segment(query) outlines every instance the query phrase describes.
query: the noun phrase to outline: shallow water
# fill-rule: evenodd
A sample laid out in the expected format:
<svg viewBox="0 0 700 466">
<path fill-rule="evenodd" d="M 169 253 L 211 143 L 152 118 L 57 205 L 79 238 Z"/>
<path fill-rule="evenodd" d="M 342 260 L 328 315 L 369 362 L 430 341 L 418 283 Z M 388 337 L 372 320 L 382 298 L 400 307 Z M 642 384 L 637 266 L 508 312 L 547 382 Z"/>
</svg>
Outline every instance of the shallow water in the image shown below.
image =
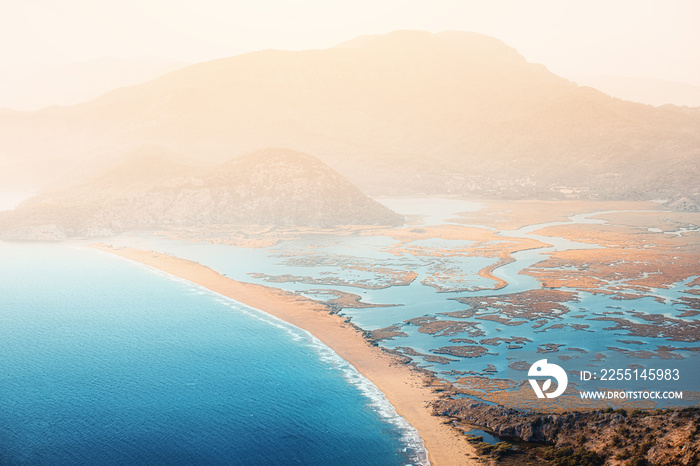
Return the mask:
<svg viewBox="0 0 700 466">
<path fill-rule="evenodd" d="M 493 445 L 501 441 L 498 437 L 485 431 L 478 429 L 472 429 L 463 433 L 470 435 L 477 436 L 481 436 L 483 439 L 483 441 L 492 445 Z"/>
<path fill-rule="evenodd" d="M 633 313 L 658 314 L 675 317 L 682 313 L 681 307 L 671 303 L 681 296 L 688 280 L 654 292 L 654 296 L 630 300 L 619 300 L 614 297 L 573 290 L 575 299 L 564 304 L 569 312 L 549 317 L 542 327 L 531 321 L 512 326 L 478 317 L 500 315 L 497 307 L 470 319 L 484 335 L 473 337 L 463 334 L 450 335 L 421 333 L 418 327 L 404 322 L 417 317 L 430 316 L 438 320 L 460 320 L 443 314 L 465 310 L 468 306 L 452 299 L 459 297 L 498 297 L 542 288 L 534 277 L 519 272 L 543 260 L 554 251 L 596 248 L 596 245 L 536 234 L 538 230 L 550 226 L 569 224 L 600 224 L 606 222 L 594 216 L 608 212 L 592 212 L 572 216 L 568 222 L 549 222 L 501 232 L 500 236 L 536 239 L 549 246 L 513 253 L 515 261 L 493 270 L 494 275 L 507 281 L 509 285 L 499 290 L 491 289 L 495 282 L 477 275 L 480 269 L 495 262 L 496 258 L 413 254 L 391 248 L 398 242 L 388 237 L 315 235 L 301 239 L 281 242 L 273 248 L 254 249 L 178 241 L 135 235 L 118 238 L 114 243 L 162 251 L 205 264 L 226 275 L 239 280 L 270 285 L 320 299 L 318 294 L 330 289 L 358 294 L 364 302 L 394 306 L 342 309 L 342 314 L 350 317 L 355 324 L 367 331 L 397 325 L 407 336 L 382 341 L 381 345 L 389 348 L 408 347 L 425 354 L 444 346 L 455 346 L 454 338 L 470 338 L 474 339 L 523 337 L 532 340 L 521 345 L 518 350 L 535 352 L 546 344 L 561 345 L 558 351 L 546 355 L 553 358 L 581 357 L 581 349 L 591 354 L 614 348 L 637 351 L 640 346 L 623 341 L 640 341 L 644 350 L 653 351 L 662 346 L 675 346 L 682 356 L 694 361 L 695 353 L 684 350 L 696 344 L 692 342 L 669 341 L 665 338 L 648 336 L 630 336 L 627 330 L 612 331 L 613 321 L 595 320 L 617 311 L 630 322 L 641 322 Z M 485 345 L 488 353 L 476 359 L 440 354 L 454 360 L 444 365 L 426 361 L 420 356 L 412 356 L 420 365 L 439 372 L 448 380 L 456 381 L 460 375 L 443 374 L 450 371 L 481 372 L 491 364 L 497 371 L 483 374 L 489 377 L 503 378 L 509 375 L 510 353 L 506 343 Z M 382 201 L 404 215 L 422 215 L 424 224 L 439 224 L 450 220 L 457 212 L 481 208 L 478 203 L 435 199 L 391 199 Z M 309 279 L 326 279 L 330 277 L 359 285 L 381 285 L 382 279 L 373 272 L 373 266 L 414 271 L 419 275 L 410 285 L 371 289 L 345 284 L 308 283 Z M 445 270 L 460 278 L 460 283 L 473 291 L 440 292 L 420 282 Z M 404 247 L 453 250 L 470 245 L 470 241 L 431 239 L 408 242 Z M 249 272 L 256 272 L 271 276 L 292 275 L 290 281 L 270 282 Z"/>
</svg>

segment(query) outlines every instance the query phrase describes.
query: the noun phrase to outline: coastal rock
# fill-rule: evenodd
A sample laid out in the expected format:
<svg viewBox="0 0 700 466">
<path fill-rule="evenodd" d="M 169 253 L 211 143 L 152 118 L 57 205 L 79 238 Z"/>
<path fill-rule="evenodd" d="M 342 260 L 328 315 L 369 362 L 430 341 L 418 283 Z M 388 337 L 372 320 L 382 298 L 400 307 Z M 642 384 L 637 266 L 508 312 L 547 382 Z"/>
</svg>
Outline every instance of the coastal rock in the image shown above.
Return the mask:
<svg viewBox="0 0 700 466">
<path fill-rule="evenodd" d="M 700 416 L 700 410 L 694 407 L 679 409 L 644 411 L 607 408 L 599 411 L 573 412 L 558 414 L 544 414 L 523 411 L 461 399 L 441 398 L 433 403 L 434 414 L 444 416 L 449 416 L 487 429 L 500 437 L 551 445 L 558 450 L 572 449 L 593 452 L 603 457 L 619 459 L 634 458 L 642 462 L 633 464 L 669 464 L 690 465 L 699 464 L 700 439 L 697 435 Z"/>
</svg>

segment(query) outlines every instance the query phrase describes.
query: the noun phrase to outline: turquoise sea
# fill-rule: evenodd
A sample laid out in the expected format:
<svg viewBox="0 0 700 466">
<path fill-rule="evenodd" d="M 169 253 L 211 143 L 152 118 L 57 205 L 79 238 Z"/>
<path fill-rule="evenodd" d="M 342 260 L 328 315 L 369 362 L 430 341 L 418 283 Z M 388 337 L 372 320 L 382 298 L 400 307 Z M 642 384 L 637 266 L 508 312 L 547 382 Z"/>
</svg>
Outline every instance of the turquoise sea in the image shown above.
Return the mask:
<svg viewBox="0 0 700 466">
<path fill-rule="evenodd" d="M 309 334 L 261 312 L 137 264 L 78 245 L 0 244 L 0 464 L 62 465 L 137 464 L 292 464 L 315 465 L 371 464 L 384 465 L 425 462 L 425 452 L 415 431 L 395 412 L 378 390 L 344 361 Z"/>
</svg>

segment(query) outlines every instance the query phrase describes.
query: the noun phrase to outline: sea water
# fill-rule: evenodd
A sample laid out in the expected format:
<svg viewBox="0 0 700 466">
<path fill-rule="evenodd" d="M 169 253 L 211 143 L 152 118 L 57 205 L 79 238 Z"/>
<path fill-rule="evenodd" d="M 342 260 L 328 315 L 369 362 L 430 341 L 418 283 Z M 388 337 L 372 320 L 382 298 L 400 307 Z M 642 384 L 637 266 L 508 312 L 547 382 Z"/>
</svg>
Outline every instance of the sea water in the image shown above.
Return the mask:
<svg viewBox="0 0 700 466">
<path fill-rule="evenodd" d="M 415 431 L 396 413 L 380 392 L 354 369 L 309 334 L 261 312 L 143 266 L 81 246 L 10 244 L 0 242 L 0 464 L 290 464 L 319 465 L 368 464 L 387 465 L 425 462 L 425 453 Z"/>
</svg>

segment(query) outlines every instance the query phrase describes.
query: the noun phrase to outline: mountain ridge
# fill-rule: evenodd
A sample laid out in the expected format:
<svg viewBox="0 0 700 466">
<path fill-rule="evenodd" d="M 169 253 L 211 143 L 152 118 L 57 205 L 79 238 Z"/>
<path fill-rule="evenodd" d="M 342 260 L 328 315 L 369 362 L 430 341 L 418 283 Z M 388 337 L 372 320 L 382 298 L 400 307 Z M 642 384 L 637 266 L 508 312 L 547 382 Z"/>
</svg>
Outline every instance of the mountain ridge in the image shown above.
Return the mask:
<svg viewBox="0 0 700 466">
<path fill-rule="evenodd" d="M 700 194 L 700 115 L 666 107 L 657 108 L 619 100 L 554 75 L 543 66 L 530 63 L 501 41 L 474 33 L 401 31 L 367 39 L 359 46 L 293 52 L 268 50 L 205 62 L 178 70 L 145 84 L 116 90 L 80 106 L 25 115 L 0 115 L 0 124 L 13 129 L 0 138 L 0 151 L 13 155 L 3 162 L 18 171 L 23 157 L 47 168 L 34 179 L 69 178 L 71 171 L 99 158 L 105 166 L 124 151 L 124 145 L 151 142 L 214 164 L 261 147 L 289 147 L 306 153 L 323 154 L 322 161 L 343 174 L 367 193 L 389 195 L 426 193 L 470 196 L 562 198 L 561 187 L 578 189 L 580 197 L 599 199 L 643 199 Z M 79 145 L 72 140 L 75 133 L 83 135 Z"/>
<path fill-rule="evenodd" d="M 597 75 L 593 76 L 574 76 L 573 81 L 599 89 L 607 94 L 615 96 L 624 100 L 657 106 L 670 105 L 681 107 L 693 107 L 700 108 L 700 86 L 682 82 L 670 81 L 654 78 Z"/>
<path fill-rule="evenodd" d="M 142 57 L 127 59 L 100 57 L 79 62 L 57 65 L 20 79 L 16 77 L 7 84 L 7 91 L 0 94 L 0 107 L 8 107 L 23 111 L 39 110 L 51 106 L 70 106 L 96 98 L 114 88 L 143 83 L 177 69 L 184 67 L 185 63 L 154 57 Z"/>
</svg>

